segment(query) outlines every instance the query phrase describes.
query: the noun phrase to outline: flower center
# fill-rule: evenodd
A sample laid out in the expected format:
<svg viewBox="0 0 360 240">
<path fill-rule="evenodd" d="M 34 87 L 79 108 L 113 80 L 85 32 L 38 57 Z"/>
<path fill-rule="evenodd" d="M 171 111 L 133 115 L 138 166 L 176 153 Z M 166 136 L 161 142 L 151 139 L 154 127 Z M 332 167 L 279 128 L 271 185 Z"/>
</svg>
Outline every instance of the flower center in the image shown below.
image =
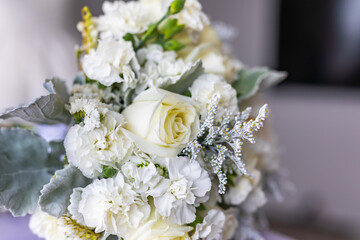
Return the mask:
<svg viewBox="0 0 360 240">
<path fill-rule="evenodd" d="M 171 182 L 170 191 L 171 193 L 176 199 L 181 200 L 186 200 L 187 203 L 192 204 L 193 204 L 195 200 L 195 196 L 194 195 L 191 191 L 190 189 L 190 185 L 186 178 L 183 177 L 179 179 Z"/>
</svg>

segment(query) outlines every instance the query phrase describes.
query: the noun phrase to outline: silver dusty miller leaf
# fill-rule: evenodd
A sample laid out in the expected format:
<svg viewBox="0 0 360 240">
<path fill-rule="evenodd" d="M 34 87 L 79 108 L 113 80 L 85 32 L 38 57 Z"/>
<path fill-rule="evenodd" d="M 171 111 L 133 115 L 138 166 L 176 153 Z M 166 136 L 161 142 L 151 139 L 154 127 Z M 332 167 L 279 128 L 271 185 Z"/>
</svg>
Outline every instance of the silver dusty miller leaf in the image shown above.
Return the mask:
<svg viewBox="0 0 360 240">
<path fill-rule="evenodd" d="M 0 205 L 4 205 L 14 216 L 23 216 L 34 211 L 37 206 L 40 191 L 44 184 L 48 183 L 53 173 L 62 166 L 60 158 L 56 162 L 54 153 L 50 159 L 48 151 L 50 147 L 46 141 L 32 132 L 24 129 L 19 128 L 7 129 L 0 129 Z"/>
<path fill-rule="evenodd" d="M 63 169 L 56 171 L 54 176 L 49 183 L 44 186 L 41 191 L 41 195 L 39 201 L 39 205 L 42 211 L 46 212 L 50 215 L 58 218 L 65 214 L 69 204 L 70 196 L 72 193 L 74 188 L 80 187 L 84 187 L 90 183 L 91 181 L 82 175 L 81 171 L 71 165 L 69 165 Z"/>
<path fill-rule="evenodd" d="M 53 80 L 48 80 L 44 83 L 44 87 L 51 93 L 45 96 L 42 96 L 33 101 L 28 104 L 22 105 L 14 109 L 9 110 L 4 113 L 0 115 L 0 118 L 5 119 L 16 117 L 20 118 L 26 121 L 43 124 L 49 124 L 70 123 L 72 118 L 69 112 L 65 109 L 65 105 L 69 98 L 66 88 L 65 84 L 63 81 L 56 79 L 51 79 Z"/>
</svg>

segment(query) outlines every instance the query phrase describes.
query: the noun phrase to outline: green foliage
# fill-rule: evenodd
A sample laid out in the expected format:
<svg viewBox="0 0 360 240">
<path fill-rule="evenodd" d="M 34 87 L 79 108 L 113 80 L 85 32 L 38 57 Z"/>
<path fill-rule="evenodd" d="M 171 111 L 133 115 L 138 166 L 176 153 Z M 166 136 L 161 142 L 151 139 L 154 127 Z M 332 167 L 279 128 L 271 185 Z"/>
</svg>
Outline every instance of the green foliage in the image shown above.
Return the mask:
<svg viewBox="0 0 360 240">
<path fill-rule="evenodd" d="M 166 50 L 173 51 L 177 51 L 185 47 L 186 46 L 182 44 L 176 40 L 172 39 L 173 40 L 169 40 L 165 42 L 163 46 Z"/>
<path fill-rule="evenodd" d="M 39 200 L 39 204 L 42 210 L 43 211 L 48 213 L 48 214 L 58 218 L 65 214 L 69 204 L 70 196 L 72 193 L 74 188 L 80 187 L 84 187 L 92 182 L 90 180 L 83 176 L 80 170 L 75 167 L 71 165 L 69 165 L 63 169 L 56 171 L 54 176 L 49 183 L 44 186 L 41 191 L 41 195 Z"/>
<path fill-rule="evenodd" d="M 133 34 L 129 33 L 126 33 L 123 37 L 124 40 L 126 41 L 130 41 L 132 44 L 133 48 L 135 48 L 135 40 Z"/>
<path fill-rule="evenodd" d="M 238 74 L 238 78 L 232 83 L 233 88 L 237 91 L 238 99 L 239 101 L 249 99 L 260 91 L 271 86 L 275 85 L 284 80 L 288 75 L 284 72 L 272 71 L 266 68 L 258 68 L 246 69 L 247 68 L 240 70 Z"/>
<path fill-rule="evenodd" d="M 185 28 L 185 25 L 178 24 L 178 19 L 169 19 L 169 15 L 170 16 L 179 12 L 183 9 L 186 0 L 174 0 L 170 5 L 166 14 L 158 21 L 149 25 L 146 31 L 140 36 L 140 40 L 139 44 L 135 48 L 136 52 L 138 50 L 150 40 L 154 43 L 160 44 L 164 49 L 168 50 L 177 51 L 185 47 L 184 45 L 172 38 L 179 33 Z M 131 41 L 131 37 L 127 35 L 125 40 Z M 163 25 L 162 23 L 167 19 L 167 20 Z"/>
<path fill-rule="evenodd" d="M 9 110 L 6 112 L 0 115 L 0 118 L 5 119 L 16 117 L 20 118 L 26 121 L 35 122 L 33 123 L 49 124 L 70 123 L 71 119 L 70 113 L 65 109 L 65 105 L 68 101 L 69 97 L 65 83 L 63 81 L 53 78 L 55 79 L 48 80 L 44 83 L 44 87 L 50 92 L 50 94 L 36 99 L 28 104 L 22 105 L 14 109 Z"/>
<path fill-rule="evenodd" d="M 37 205 L 41 189 L 50 179 L 56 170 L 63 166 L 60 159 L 61 150 L 58 143 L 54 142 L 49 144 L 42 138 L 30 131 L 19 128 L 6 129 L 2 128 L 0 131 L 0 205 L 4 205 L 15 216 L 22 216 L 33 213 Z"/>
<path fill-rule="evenodd" d="M 102 172 L 104 177 L 106 178 L 110 178 L 116 175 L 118 171 L 112 167 L 110 166 L 103 166 L 103 170 Z"/>
<path fill-rule="evenodd" d="M 163 35 L 164 40 L 169 40 L 184 29 L 185 25 L 181 24 L 178 24 L 178 19 L 168 19 L 163 26 L 162 25 L 159 32 Z"/>
<path fill-rule="evenodd" d="M 198 61 L 194 63 L 190 69 L 188 69 L 176 83 L 170 85 L 162 86 L 163 89 L 176 93 L 183 95 L 186 93 L 193 83 L 200 75 L 204 73 L 204 67 L 203 69 L 201 60 L 198 60 Z"/>
</svg>

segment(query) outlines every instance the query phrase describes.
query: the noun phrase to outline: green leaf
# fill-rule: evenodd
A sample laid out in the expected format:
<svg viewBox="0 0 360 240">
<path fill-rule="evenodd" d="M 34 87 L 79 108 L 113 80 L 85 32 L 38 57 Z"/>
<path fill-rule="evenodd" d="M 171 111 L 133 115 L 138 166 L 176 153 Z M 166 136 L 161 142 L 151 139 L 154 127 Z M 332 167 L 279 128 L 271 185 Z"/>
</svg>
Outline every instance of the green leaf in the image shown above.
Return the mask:
<svg viewBox="0 0 360 240">
<path fill-rule="evenodd" d="M 69 165 L 63 169 L 56 171 L 54 176 L 49 183 L 44 186 L 41 191 L 41 195 L 39 200 L 39 204 L 42 211 L 46 212 L 50 215 L 58 218 L 62 216 L 66 211 L 69 204 L 70 196 L 72 193 L 74 188 L 80 187 L 84 187 L 89 184 L 90 184 L 91 180 L 83 176 L 81 172 L 75 166 Z"/>
<path fill-rule="evenodd" d="M 32 132 L 24 129 L 18 128 L 7 129 L 3 128 L 0 131 L 0 205 L 4 205 L 15 216 L 23 216 L 29 213 L 33 213 L 37 205 L 41 189 L 44 184 L 48 183 L 51 177 L 61 164 L 50 157 L 48 151 L 55 153 L 46 141 Z"/>
<path fill-rule="evenodd" d="M 163 89 L 176 93 L 184 95 L 192 85 L 195 80 L 201 75 L 204 73 L 204 67 L 203 69 L 201 60 L 199 60 L 193 64 L 188 70 L 184 72 L 179 80 L 175 83 L 170 85 L 164 86 L 162 86 Z"/>
<path fill-rule="evenodd" d="M 46 80 L 44 86 L 50 93 L 49 95 L 40 97 L 33 101 L 28 104 L 22 105 L 14 109 L 9 110 L 2 114 L 0 114 L 0 118 L 5 119 L 16 117 L 20 118 L 24 120 L 36 123 L 47 124 L 53 124 L 66 123 L 66 124 L 71 122 L 71 116 L 69 112 L 65 109 L 65 104 L 68 102 L 69 96 L 67 92 L 66 86 L 64 82 L 60 80 L 56 79 Z"/>
<path fill-rule="evenodd" d="M 167 40 L 171 38 L 184 29 L 185 25 L 179 25 L 178 23 L 178 19 L 170 18 L 172 19 L 168 19 L 162 27 L 161 26 L 160 32 L 163 36 L 165 40 Z"/>
<path fill-rule="evenodd" d="M 117 170 L 110 166 L 103 166 L 103 170 L 102 172 L 104 177 L 106 178 L 110 178 L 116 175 L 117 174 Z"/>
<path fill-rule="evenodd" d="M 238 99 L 239 101 L 248 99 L 258 93 L 259 91 L 277 84 L 282 81 L 287 77 L 287 72 L 279 72 L 270 70 L 266 68 L 253 68 L 251 69 L 243 69 L 239 71 L 237 80 L 232 83 L 233 88 L 237 91 Z"/>
</svg>

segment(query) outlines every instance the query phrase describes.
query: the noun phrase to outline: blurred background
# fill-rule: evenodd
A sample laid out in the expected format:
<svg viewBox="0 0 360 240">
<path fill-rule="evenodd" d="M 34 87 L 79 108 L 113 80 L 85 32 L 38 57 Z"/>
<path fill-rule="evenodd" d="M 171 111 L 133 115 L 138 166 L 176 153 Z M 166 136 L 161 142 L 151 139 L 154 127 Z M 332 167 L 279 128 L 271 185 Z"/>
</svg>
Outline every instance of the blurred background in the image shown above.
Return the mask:
<svg viewBox="0 0 360 240">
<path fill-rule="evenodd" d="M 282 163 L 288 173 L 288 177 L 296 187 L 296 192 L 289 195 L 284 203 L 271 203 L 268 208 L 270 224 L 274 229 L 297 239 L 359 239 L 360 219 L 360 121 L 360 0 L 305 0 L 299 1 L 273 0 L 202 0 L 203 6 L 214 22 L 230 24 L 236 31 L 236 37 L 228 41 L 234 46 L 237 57 L 246 64 L 252 66 L 269 66 L 275 69 L 289 71 L 289 77 L 283 84 L 265 93 L 272 110 L 271 120 L 278 138 Z M 70 83 L 77 72 L 74 47 L 81 40 L 75 26 L 80 19 L 80 10 L 83 5 L 88 5 L 95 16 L 101 12 L 102 0 L 75 1 L 71 0 L 0 0 L 0 28 L 2 36 L 0 40 L 0 110 L 29 101 L 46 92 L 42 88 L 43 79 L 59 76 Z M 0 232 L 11 231 L 11 227 L 1 224 Z M 26 224 L 26 220 L 19 220 Z"/>
</svg>

